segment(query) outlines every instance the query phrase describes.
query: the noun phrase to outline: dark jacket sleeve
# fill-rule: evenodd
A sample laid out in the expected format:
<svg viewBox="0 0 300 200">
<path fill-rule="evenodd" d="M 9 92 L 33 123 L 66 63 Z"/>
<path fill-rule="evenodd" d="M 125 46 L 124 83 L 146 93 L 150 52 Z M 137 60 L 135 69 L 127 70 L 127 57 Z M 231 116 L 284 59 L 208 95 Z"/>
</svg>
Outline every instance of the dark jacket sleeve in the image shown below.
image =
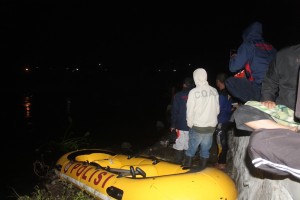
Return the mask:
<svg viewBox="0 0 300 200">
<path fill-rule="evenodd" d="M 179 103 L 178 94 L 176 94 L 173 99 L 171 114 L 171 128 L 176 128 L 176 123 L 177 117 L 179 110 Z"/>
<path fill-rule="evenodd" d="M 275 103 L 276 97 L 277 92 L 278 94 L 279 84 L 279 73 L 276 67 L 276 59 L 274 59 L 271 63 L 264 79 L 262 83 L 261 93 L 261 97 L 260 101 L 274 101 Z"/>
<path fill-rule="evenodd" d="M 229 99 L 227 94 L 220 93 L 219 96 L 220 112 L 218 116 L 218 123 L 225 123 L 229 121 L 231 116 L 232 110 L 232 101 L 230 97 Z"/>
<path fill-rule="evenodd" d="M 249 59 L 251 52 L 249 50 L 249 45 L 245 43 L 242 43 L 238 49 L 237 54 L 237 55 L 231 58 L 229 64 L 229 70 L 234 73 L 239 71 L 243 69 L 245 66 L 245 65 L 249 60 Z"/>
</svg>

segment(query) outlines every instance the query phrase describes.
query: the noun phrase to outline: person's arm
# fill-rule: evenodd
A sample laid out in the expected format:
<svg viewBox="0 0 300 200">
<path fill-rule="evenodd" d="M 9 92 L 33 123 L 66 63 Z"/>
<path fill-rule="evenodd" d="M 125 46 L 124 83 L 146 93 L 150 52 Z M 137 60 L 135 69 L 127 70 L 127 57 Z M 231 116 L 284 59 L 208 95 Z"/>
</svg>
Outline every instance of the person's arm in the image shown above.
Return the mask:
<svg viewBox="0 0 300 200">
<path fill-rule="evenodd" d="M 219 94 L 219 101 L 220 107 L 220 111 L 219 115 L 221 115 L 223 113 L 231 113 L 232 109 L 231 100 L 229 100 L 229 97 L 221 94 Z"/>
<path fill-rule="evenodd" d="M 282 125 L 272 120 L 266 119 L 264 120 L 259 120 L 247 122 L 244 124 L 251 128 L 255 130 L 260 129 L 285 129 L 290 130 L 294 132 L 296 132 L 298 131 L 297 127 L 288 126 L 284 125 Z"/>
<path fill-rule="evenodd" d="M 193 112 L 195 102 L 193 96 L 193 91 L 192 89 L 189 93 L 187 103 L 187 111 L 186 118 L 188 127 L 192 128 L 193 124 L 193 114 L 194 110 Z"/>
<path fill-rule="evenodd" d="M 173 100 L 173 102 L 171 112 L 171 124 L 170 129 L 171 131 L 175 129 L 176 128 L 175 126 L 178 113 L 179 105 L 177 104 L 179 104 L 178 100 L 178 96 L 179 95 L 175 94 Z"/>
<path fill-rule="evenodd" d="M 249 60 L 249 51 L 246 45 L 242 44 L 238 49 L 236 55 L 231 57 L 229 63 L 229 70 L 234 73 L 237 72 L 238 72 L 244 68 L 246 64 Z"/>
</svg>

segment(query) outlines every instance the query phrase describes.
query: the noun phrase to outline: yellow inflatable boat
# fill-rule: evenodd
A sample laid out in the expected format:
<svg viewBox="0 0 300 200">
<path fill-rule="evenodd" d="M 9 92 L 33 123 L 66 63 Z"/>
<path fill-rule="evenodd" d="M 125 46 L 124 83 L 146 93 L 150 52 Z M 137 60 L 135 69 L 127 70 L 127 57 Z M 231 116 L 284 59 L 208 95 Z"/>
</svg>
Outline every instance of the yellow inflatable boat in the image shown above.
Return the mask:
<svg viewBox="0 0 300 200">
<path fill-rule="evenodd" d="M 85 149 L 68 153 L 62 156 L 57 162 L 55 171 L 60 178 L 73 184 L 89 193 L 98 199 L 106 200 L 110 199 L 125 200 L 212 200 L 237 200 L 237 191 L 234 183 L 228 175 L 218 169 L 212 168 L 207 168 L 201 171 L 195 171 L 183 168 L 182 166 L 153 157 L 141 156 L 131 156 L 119 154 L 106 150 L 96 149 Z"/>
</svg>

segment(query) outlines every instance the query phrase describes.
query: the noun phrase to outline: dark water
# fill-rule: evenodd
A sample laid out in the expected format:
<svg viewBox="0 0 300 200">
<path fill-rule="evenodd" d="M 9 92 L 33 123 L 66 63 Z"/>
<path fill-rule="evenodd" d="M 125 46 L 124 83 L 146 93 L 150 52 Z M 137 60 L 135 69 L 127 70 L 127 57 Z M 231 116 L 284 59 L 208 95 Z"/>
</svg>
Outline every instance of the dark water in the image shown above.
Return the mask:
<svg viewBox="0 0 300 200">
<path fill-rule="evenodd" d="M 100 148 L 119 146 L 125 141 L 130 142 L 135 150 L 146 148 L 156 142 L 160 136 L 156 129 L 156 122 L 165 120 L 165 109 L 170 100 L 170 86 L 176 84 L 176 77 L 166 78 L 160 75 L 145 76 L 141 74 L 137 76 L 133 76 L 109 74 L 104 75 L 94 74 L 73 75 L 59 74 L 36 74 L 26 76 L 19 75 L 19 81 L 16 89 L 3 89 L 1 101 L 2 143 L 2 157 L 1 194 L 0 199 L 5 199 L 12 195 L 11 199 L 15 199 L 13 189 L 20 195 L 29 194 L 34 191 L 34 187 L 40 179 L 34 172 L 33 163 L 38 160 L 51 165 L 61 156 L 54 153 L 56 146 L 50 145 L 52 140 L 56 143 L 60 142 L 67 133 L 72 133 L 72 137 L 82 137 L 85 133 L 89 133 L 88 139 L 91 147 Z"/>
</svg>

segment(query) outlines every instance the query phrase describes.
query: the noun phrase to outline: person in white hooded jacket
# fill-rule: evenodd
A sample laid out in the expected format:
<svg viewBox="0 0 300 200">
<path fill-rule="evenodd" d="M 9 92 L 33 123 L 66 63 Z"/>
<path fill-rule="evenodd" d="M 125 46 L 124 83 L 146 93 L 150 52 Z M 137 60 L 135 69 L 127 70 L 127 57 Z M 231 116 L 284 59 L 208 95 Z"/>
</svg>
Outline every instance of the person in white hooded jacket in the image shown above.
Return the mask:
<svg viewBox="0 0 300 200">
<path fill-rule="evenodd" d="M 205 168 L 210 155 L 210 149 L 212 145 L 213 138 L 213 134 L 217 125 L 218 121 L 217 117 L 220 111 L 219 101 L 219 97 L 217 89 L 209 85 L 207 78 L 207 74 L 206 70 L 202 68 L 197 68 L 193 73 L 193 77 L 196 87 L 192 89 L 189 93 L 187 103 L 187 118 L 186 116 L 187 123 L 190 129 L 189 132 L 189 145 L 188 149 L 185 153 L 185 160 L 184 167 L 192 167 L 192 159 L 197 151 L 200 144 L 200 149 L 199 153 L 200 159 L 199 165 L 195 169 L 201 170 Z"/>
</svg>

